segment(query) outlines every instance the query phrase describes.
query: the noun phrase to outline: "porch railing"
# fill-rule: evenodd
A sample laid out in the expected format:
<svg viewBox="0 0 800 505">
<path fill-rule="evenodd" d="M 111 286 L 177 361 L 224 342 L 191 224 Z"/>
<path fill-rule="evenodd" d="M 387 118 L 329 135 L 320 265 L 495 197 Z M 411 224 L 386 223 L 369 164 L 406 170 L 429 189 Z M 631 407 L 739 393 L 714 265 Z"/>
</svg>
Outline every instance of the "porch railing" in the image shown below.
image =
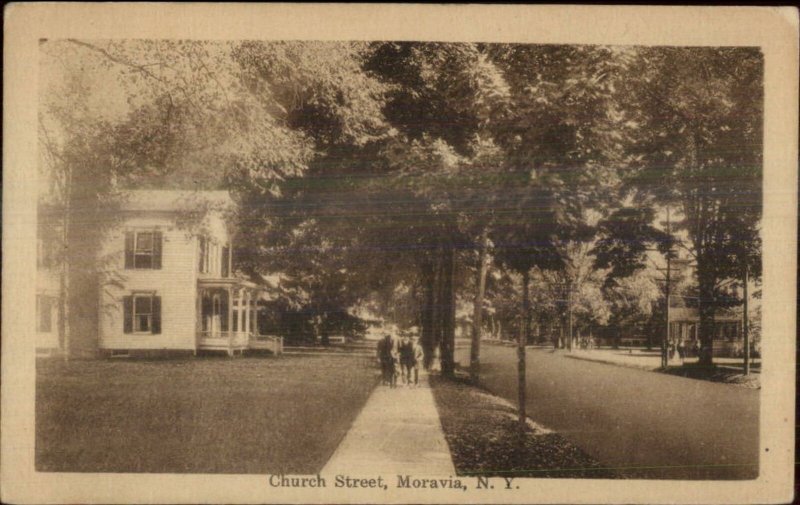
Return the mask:
<svg viewBox="0 0 800 505">
<path fill-rule="evenodd" d="M 283 337 L 264 335 L 251 334 L 249 344 L 250 349 L 268 350 L 277 355 L 283 353 Z"/>
<path fill-rule="evenodd" d="M 198 335 L 198 347 L 202 350 L 214 350 L 225 351 L 231 354 L 236 351 L 242 351 L 246 349 L 253 349 L 268 350 L 275 354 L 280 354 L 283 350 L 283 337 L 278 337 L 252 334 L 248 332 L 230 331 L 201 331 Z"/>
<path fill-rule="evenodd" d="M 235 351 L 242 351 L 248 347 L 249 336 L 248 332 L 221 331 L 201 331 L 198 336 L 198 348 L 206 350 L 220 350 L 232 353 Z"/>
</svg>

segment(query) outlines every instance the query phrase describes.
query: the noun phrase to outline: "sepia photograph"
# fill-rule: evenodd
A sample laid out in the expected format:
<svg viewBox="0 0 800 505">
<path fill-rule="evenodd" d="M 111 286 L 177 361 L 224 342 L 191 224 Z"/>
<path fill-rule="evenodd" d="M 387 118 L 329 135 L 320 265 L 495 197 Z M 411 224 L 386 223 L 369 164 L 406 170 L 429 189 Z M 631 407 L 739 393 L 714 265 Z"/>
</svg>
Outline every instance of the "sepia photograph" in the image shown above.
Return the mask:
<svg viewBox="0 0 800 505">
<path fill-rule="evenodd" d="M 762 475 L 763 402 L 779 397 L 761 373 L 784 366 L 764 358 L 795 339 L 761 324 L 765 305 L 765 52 L 757 45 L 492 42 L 470 40 L 269 38 L 40 37 L 36 40 L 35 165 L 24 169 L 35 188 L 35 272 L 28 272 L 35 311 L 26 339 L 35 345 L 33 413 L 33 472 L 49 475 L 154 474 L 258 475 L 265 490 L 313 491 L 324 502 L 326 490 L 386 492 L 450 493 L 448 500 L 499 500 L 530 479 L 625 480 L 750 482 Z"/>
</svg>

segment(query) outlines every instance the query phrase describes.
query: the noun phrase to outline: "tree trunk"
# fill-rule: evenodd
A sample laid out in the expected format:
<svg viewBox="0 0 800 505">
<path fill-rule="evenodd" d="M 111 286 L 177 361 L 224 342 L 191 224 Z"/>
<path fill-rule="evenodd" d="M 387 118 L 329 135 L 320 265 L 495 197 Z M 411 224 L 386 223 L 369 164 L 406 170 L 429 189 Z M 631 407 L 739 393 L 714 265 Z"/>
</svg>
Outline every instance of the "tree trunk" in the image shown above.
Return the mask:
<svg viewBox="0 0 800 505">
<path fill-rule="evenodd" d="M 453 376 L 455 369 L 454 357 L 455 323 L 455 294 L 454 285 L 455 263 L 455 249 L 449 245 L 443 249 L 442 276 L 442 296 L 441 300 L 442 310 L 441 368 L 443 376 Z"/>
<path fill-rule="evenodd" d="M 529 271 L 525 270 L 523 273 L 523 303 L 524 325 L 524 331 L 519 334 L 517 350 L 518 350 L 518 418 L 520 431 L 524 431 L 526 424 L 526 356 L 525 344 L 530 332 L 530 322 Z"/>
<path fill-rule="evenodd" d="M 699 359 L 699 364 L 704 365 L 711 365 L 713 362 L 713 346 L 715 330 L 715 321 L 714 323 L 715 310 L 714 299 L 715 295 L 713 278 L 706 276 L 700 276 L 699 281 L 699 323 L 700 343 L 701 345 Z M 702 271 L 699 260 L 698 262 L 698 272 Z"/>
<path fill-rule="evenodd" d="M 432 261 L 425 261 L 422 265 L 422 273 L 423 297 L 421 312 L 421 343 L 424 355 L 423 359 L 424 369 L 429 369 L 432 363 L 436 341 L 434 320 L 436 299 L 435 293 L 436 289 L 436 273 L 435 266 Z"/>
<path fill-rule="evenodd" d="M 744 350 L 744 375 L 750 375 L 750 349 L 749 326 L 749 320 L 748 307 L 749 303 L 748 296 L 748 291 L 749 273 L 747 264 L 745 262 L 743 281 L 743 303 L 742 326 Z"/>
<path fill-rule="evenodd" d="M 477 290 L 473 306 L 472 338 L 471 342 L 470 363 L 470 376 L 471 380 L 474 384 L 478 384 L 480 373 L 480 343 L 483 321 L 482 317 L 483 301 L 488 267 L 486 259 L 488 248 L 488 230 L 485 228 L 481 235 L 476 284 L 477 284 Z"/>
</svg>

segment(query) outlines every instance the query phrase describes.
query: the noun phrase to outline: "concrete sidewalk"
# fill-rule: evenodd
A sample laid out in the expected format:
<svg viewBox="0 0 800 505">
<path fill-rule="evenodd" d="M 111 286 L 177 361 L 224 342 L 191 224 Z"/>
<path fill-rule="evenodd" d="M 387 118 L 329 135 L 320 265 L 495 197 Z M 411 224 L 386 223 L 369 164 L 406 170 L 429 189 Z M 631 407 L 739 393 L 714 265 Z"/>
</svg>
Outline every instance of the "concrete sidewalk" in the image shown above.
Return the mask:
<svg viewBox="0 0 800 505">
<path fill-rule="evenodd" d="M 438 413 L 428 381 L 427 374 L 420 374 L 420 386 L 409 388 L 400 384 L 395 390 L 380 384 L 370 397 L 349 431 L 322 471 L 322 474 L 344 474 L 358 476 L 413 473 L 419 475 L 456 476 L 449 449 L 443 433 Z"/>
</svg>

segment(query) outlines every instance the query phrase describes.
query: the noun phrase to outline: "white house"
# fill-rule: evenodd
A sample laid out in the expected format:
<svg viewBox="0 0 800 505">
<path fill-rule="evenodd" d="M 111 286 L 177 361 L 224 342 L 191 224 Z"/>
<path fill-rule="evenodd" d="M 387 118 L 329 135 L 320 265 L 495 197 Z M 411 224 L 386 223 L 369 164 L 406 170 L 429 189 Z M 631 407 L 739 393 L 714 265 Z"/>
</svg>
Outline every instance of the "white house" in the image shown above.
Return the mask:
<svg viewBox="0 0 800 505">
<path fill-rule="evenodd" d="M 260 335 L 257 323 L 258 300 L 264 295 L 262 287 L 233 273 L 233 232 L 226 219 L 234 204 L 225 191 L 203 191 L 138 190 L 130 192 L 120 205 L 115 224 L 105 235 L 100 257 L 105 259 L 96 342 L 100 355 L 126 355 L 147 351 L 222 351 L 230 355 L 250 349 L 263 349 L 278 353 L 282 351 L 282 338 Z"/>
<path fill-rule="evenodd" d="M 37 353 L 46 355 L 59 352 L 63 345 L 59 337 L 58 318 L 60 286 L 55 256 L 51 241 L 47 240 L 47 234 L 54 231 L 46 227 L 39 227 L 37 235 L 37 265 L 36 288 L 36 316 L 35 337 Z"/>
</svg>

